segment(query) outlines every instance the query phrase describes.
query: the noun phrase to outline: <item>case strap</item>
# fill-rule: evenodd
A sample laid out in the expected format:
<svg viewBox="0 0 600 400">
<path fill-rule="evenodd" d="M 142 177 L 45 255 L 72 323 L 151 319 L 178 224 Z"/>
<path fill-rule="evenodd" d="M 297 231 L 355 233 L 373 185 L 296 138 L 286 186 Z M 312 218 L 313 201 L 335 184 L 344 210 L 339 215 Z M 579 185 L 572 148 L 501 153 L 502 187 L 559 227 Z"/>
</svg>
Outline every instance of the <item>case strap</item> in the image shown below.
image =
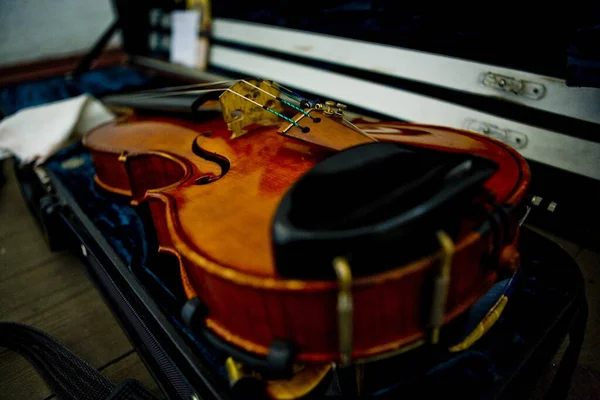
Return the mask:
<svg viewBox="0 0 600 400">
<path fill-rule="evenodd" d="M 126 380 L 117 387 L 99 371 L 94 367 L 80 358 L 62 344 L 47 334 L 37 329 L 23 324 L 7 322 L 0 322 L 0 346 L 19 353 L 33 365 L 59 400 L 67 400 L 145 399 L 150 400 L 158 399 L 140 383 L 134 380 Z"/>
</svg>

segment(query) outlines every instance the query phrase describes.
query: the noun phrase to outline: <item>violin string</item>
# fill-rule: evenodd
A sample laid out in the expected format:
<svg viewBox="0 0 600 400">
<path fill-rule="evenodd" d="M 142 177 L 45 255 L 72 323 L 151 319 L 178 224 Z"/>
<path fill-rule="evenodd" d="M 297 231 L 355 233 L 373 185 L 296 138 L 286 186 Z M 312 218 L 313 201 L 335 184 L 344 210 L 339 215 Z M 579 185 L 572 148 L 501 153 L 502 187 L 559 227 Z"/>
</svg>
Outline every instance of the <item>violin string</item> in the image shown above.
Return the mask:
<svg viewBox="0 0 600 400">
<path fill-rule="evenodd" d="M 378 142 L 379 141 L 364 131 L 348 120 L 344 118 L 342 118 L 342 121 L 347 124 L 359 133 L 371 139 L 376 142 Z"/>
<path fill-rule="evenodd" d="M 175 93 L 170 92 L 150 94 L 138 97 L 134 96 L 129 97 L 124 95 L 123 99 L 146 99 L 166 97 L 177 95 L 190 94 L 198 94 L 214 92 L 224 92 L 229 88 L 216 88 L 214 89 L 206 89 L 188 90 Z"/>
<path fill-rule="evenodd" d="M 189 89 L 214 86 L 232 83 L 233 82 L 239 82 L 239 80 L 223 80 L 223 81 L 204 83 L 193 84 L 180 86 L 176 86 L 140 91 L 125 95 L 125 96 L 152 95 L 158 93 L 173 93 L 178 94 L 181 90 L 185 89 Z"/>
<path fill-rule="evenodd" d="M 124 94 L 122 97 L 139 99 L 142 98 L 150 98 L 166 96 L 173 94 L 175 95 L 196 93 L 197 92 L 183 91 L 183 89 L 189 89 L 235 83 L 242 81 L 270 95 L 271 94 L 254 85 L 250 84 L 247 80 L 244 79 L 240 80 L 224 80 L 220 81 L 168 87 L 135 92 L 130 94 Z M 307 101 L 297 93 L 277 83 L 266 81 L 262 81 L 274 89 L 286 91 L 286 95 L 301 104 L 303 100 Z M 295 109 L 306 114 L 304 110 L 300 109 L 295 105 L 290 103 L 283 99 L 279 98 L 277 99 Z M 218 89 L 225 91 L 226 87 Z"/>
<path fill-rule="evenodd" d="M 229 88 L 218 88 L 216 89 L 193 90 L 189 90 L 178 92 L 178 94 L 196 94 L 212 92 L 219 91 L 223 92 L 228 91 L 235 94 L 243 99 L 252 103 L 281 118 L 297 127 L 304 131 L 308 128 L 302 127 L 296 122 L 292 119 L 287 117 L 276 111 L 244 96 L 237 92 Z M 153 95 L 149 95 L 142 98 L 158 98 L 162 97 L 171 96 L 173 93 L 154 93 Z"/>
<path fill-rule="evenodd" d="M 249 101 L 254 104 L 279 117 L 292 124 L 303 131 L 308 131 L 309 128 L 305 127 L 301 127 L 297 122 L 292 119 L 287 117 L 276 111 L 244 96 L 228 87 L 228 88 L 205 89 L 201 90 L 190 90 L 178 91 L 177 94 L 196 94 L 220 91 L 224 92 L 227 91 L 231 92 L 245 100 Z M 165 92 L 163 93 L 152 93 L 146 96 L 142 98 L 153 98 L 169 96 L 173 94 L 172 92 Z M 188 85 L 185 87 L 197 87 L 197 85 Z M 244 81 L 245 83 L 249 84 L 248 82 Z"/>
<path fill-rule="evenodd" d="M 301 127 L 297 122 L 290 118 L 285 116 L 282 114 L 270 108 L 244 96 L 241 94 L 229 88 L 226 90 L 256 105 L 277 116 L 292 124 L 296 127 L 300 129 L 300 130 L 305 133 L 311 129 L 307 127 Z"/>
<path fill-rule="evenodd" d="M 266 84 L 273 88 L 287 92 L 287 95 L 300 103 L 302 103 L 303 99 L 305 102 L 306 100 L 303 96 L 292 90 L 287 88 L 284 86 L 274 82 L 264 81 Z"/>
<path fill-rule="evenodd" d="M 228 87 L 226 88 L 205 89 L 191 90 L 181 90 L 202 87 L 208 87 L 226 83 L 237 82 L 243 82 L 262 91 L 271 96 L 306 115 L 312 119 L 310 115 L 303 110 L 291 103 L 269 93 L 245 80 L 230 80 L 226 81 L 223 81 L 207 83 L 186 85 L 182 86 L 164 88 L 139 92 L 126 95 L 124 97 L 137 99 L 166 97 L 174 95 L 191 94 L 199 94 L 219 91 L 223 92 L 228 91 L 254 104 L 292 124 L 304 132 L 308 132 L 309 128 L 307 127 L 302 127 L 294 120 L 270 108 L 244 96 Z"/>
<path fill-rule="evenodd" d="M 245 80 L 241 80 L 241 82 L 242 82 L 254 88 L 255 88 L 273 98 L 274 98 L 279 101 L 300 112 L 311 119 L 313 119 L 313 117 L 307 112 L 301 108 L 291 103 L 284 99 L 280 98 L 280 97 L 268 92 L 257 86 L 250 83 Z"/>
<path fill-rule="evenodd" d="M 213 86 L 232 83 L 238 82 L 240 80 L 221 80 L 223 81 L 209 82 L 201 83 L 186 85 L 179 86 L 175 86 L 164 88 L 160 88 L 156 90 L 158 91 L 163 91 L 174 90 L 176 91 L 182 89 L 191 89 L 201 87 Z"/>
<path fill-rule="evenodd" d="M 158 97 L 158 93 L 165 96 L 172 94 L 188 94 L 194 92 L 182 91 L 184 89 L 190 89 L 204 87 L 208 87 L 239 82 L 243 81 L 248 84 L 248 82 L 244 79 L 242 80 L 236 79 L 234 80 L 225 80 L 214 82 L 209 82 L 186 85 L 161 88 L 135 92 L 130 94 L 124 94 L 123 97 L 131 98 Z M 286 95 L 301 104 L 304 101 L 308 103 L 305 98 L 296 92 L 284 86 L 274 82 L 266 81 L 262 81 L 266 84 L 278 90 L 286 92 Z M 284 100 L 283 102 L 289 106 L 299 111 L 304 112 L 303 110 L 298 110 L 296 106 Z M 222 88 L 223 92 L 226 88 Z"/>
</svg>

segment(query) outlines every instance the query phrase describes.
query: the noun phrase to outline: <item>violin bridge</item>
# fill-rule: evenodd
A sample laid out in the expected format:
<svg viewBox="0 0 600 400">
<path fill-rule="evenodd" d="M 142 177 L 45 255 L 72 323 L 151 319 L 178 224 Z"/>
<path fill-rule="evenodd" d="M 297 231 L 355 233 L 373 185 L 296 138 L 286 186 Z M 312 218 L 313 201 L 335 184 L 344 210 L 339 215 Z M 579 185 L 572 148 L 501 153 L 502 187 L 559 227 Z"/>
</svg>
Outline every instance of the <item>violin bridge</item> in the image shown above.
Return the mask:
<svg viewBox="0 0 600 400">
<path fill-rule="evenodd" d="M 247 81 L 238 81 L 219 96 L 223 117 L 229 129 L 232 133 L 231 139 L 238 138 L 248 132 L 247 127 L 254 124 L 266 126 L 278 125 L 280 117 L 272 112 L 267 111 L 264 106 L 278 113 L 283 112 L 283 107 L 281 103 L 277 98 L 280 94 L 279 90 L 269 83 L 265 81 L 252 79 Z"/>
</svg>

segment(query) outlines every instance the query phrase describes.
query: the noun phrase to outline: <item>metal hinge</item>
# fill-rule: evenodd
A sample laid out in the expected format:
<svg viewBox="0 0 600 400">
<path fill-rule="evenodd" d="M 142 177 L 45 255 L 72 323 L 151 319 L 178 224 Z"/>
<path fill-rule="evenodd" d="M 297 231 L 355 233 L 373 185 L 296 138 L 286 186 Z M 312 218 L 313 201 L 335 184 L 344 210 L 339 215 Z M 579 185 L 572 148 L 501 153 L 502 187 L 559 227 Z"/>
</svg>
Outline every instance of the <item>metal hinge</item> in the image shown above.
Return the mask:
<svg viewBox="0 0 600 400">
<path fill-rule="evenodd" d="M 468 119 L 465 123 L 465 128 L 497 139 L 507 144 L 516 149 L 522 149 L 526 147 L 528 143 L 528 139 L 525 134 L 508 129 L 503 129 L 498 126 L 479 121 Z"/>
<path fill-rule="evenodd" d="M 523 80 L 503 75 L 502 75 L 489 72 L 483 75 L 482 83 L 486 86 L 494 89 L 503 91 L 537 100 L 541 99 L 545 95 L 546 89 L 543 84 Z"/>
</svg>

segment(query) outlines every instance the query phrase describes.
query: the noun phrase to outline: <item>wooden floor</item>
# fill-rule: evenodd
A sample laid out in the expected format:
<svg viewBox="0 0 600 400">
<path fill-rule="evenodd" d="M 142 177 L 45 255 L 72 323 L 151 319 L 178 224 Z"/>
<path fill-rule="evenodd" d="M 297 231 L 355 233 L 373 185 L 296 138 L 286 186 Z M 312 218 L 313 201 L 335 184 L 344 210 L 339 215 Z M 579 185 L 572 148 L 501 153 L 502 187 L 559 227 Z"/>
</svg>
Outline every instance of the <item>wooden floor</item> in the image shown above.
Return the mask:
<svg viewBox="0 0 600 400">
<path fill-rule="evenodd" d="M 67 253 L 50 253 L 39 229 L 24 202 L 19 191 L 9 163 L 5 161 L 6 185 L 0 189 L 0 320 L 25 323 L 47 332 L 80 356 L 102 371 L 108 378 L 117 383 L 127 378 L 136 378 L 157 394 L 159 390 L 147 370 L 86 274 L 85 270 L 78 260 Z M 49 399 L 55 397 L 32 367 L 19 355 L 0 347 L 0 399 Z"/>
<path fill-rule="evenodd" d="M 156 385 L 86 275 L 85 270 L 74 257 L 68 254 L 49 252 L 40 231 L 21 198 L 12 170 L 5 161 L 7 183 L 0 191 L 0 320 L 26 323 L 49 333 L 96 367 L 116 383 L 131 377 L 141 381 L 158 394 Z M 600 253 L 555 236 L 546 234 L 565 248 L 578 262 L 584 273 L 590 313 L 584 345 L 573 380 L 569 400 L 600 399 Z M 0 349 L 0 399 L 48 399 L 53 397 L 51 392 L 29 364 L 17 354 Z M 556 369 L 556 364 L 548 367 L 547 376 L 551 377 Z"/>
</svg>

